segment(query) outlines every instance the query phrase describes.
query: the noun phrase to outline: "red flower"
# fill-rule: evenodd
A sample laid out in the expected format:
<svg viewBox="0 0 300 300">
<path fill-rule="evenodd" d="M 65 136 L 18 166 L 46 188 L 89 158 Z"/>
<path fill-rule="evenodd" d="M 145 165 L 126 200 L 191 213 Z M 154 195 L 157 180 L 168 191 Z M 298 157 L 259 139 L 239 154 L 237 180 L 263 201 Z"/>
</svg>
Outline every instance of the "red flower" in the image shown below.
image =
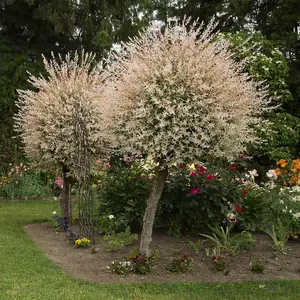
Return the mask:
<svg viewBox="0 0 300 300">
<path fill-rule="evenodd" d="M 248 191 L 244 189 L 242 192 L 245 196 L 248 192 Z"/>
<path fill-rule="evenodd" d="M 212 260 L 215 261 L 216 261 L 217 257 L 216 256 L 212 256 Z"/>
<path fill-rule="evenodd" d="M 192 195 L 195 195 L 199 193 L 200 189 L 199 187 L 195 187 L 197 188 L 193 188 L 190 190 L 190 194 Z"/>
<path fill-rule="evenodd" d="M 240 213 L 242 210 L 242 208 L 238 205 L 237 204 L 235 208 L 238 213 Z"/>
<path fill-rule="evenodd" d="M 230 165 L 229 167 L 229 171 L 237 170 L 236 169 L 236 167 L 234 165 Z"/>
<path fill-rule="evenodd" d="M 245 157 L 242 153 L 239 157 L 240 159 L 244 159 Z"/>
<path fill-rule="evenodd" d="M 212 180 L 216 178 L 217 177 L 213 174 L 208 174 L 206 178 L 208 179 L 206 180 Z"/>
<path fill-rule="evenodd" d="M 141 179 L 145 180 L 147 178 L 146 175 L 141 175 Z"/>
<path fill-rule="evenodd" d="M 194 177 L 198 174 L 196 172 L 192 172 L 190 175 L 192 177 Z"/>
<path fill-rule="evenodd" d="M 198 170 L 198 173 L 201 174 L 205 174 L 207 169 L 205 167 L 201 166 L 200 166 Z"/>
</svg>

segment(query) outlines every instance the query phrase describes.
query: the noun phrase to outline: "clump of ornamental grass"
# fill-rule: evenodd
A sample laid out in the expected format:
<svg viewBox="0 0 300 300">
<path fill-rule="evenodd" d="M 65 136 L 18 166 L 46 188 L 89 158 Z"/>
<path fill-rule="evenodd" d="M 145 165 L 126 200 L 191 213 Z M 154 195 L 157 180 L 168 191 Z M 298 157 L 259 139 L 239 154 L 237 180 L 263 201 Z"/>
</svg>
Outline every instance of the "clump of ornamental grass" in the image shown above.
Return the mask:
<svg viewBox="0 0 300 300">
<path fill-rule="evenodd" d="M 260 89 L 260 84 L 256 82 L 247 74 L 242 72 L 244 66 L 242 62 L 234 62 L 227 40 L 219 39 L 215 40 L 213 32 L 216 26 L 213 20 L 206 28 L 186 19 L 181 23 L 166 26 L 164 31 L 146 31 L 123 45 L 123 51 L 116 53 L 107 72 L 110 79 L 106 83 L 105 95 L 108 114 L 105 117 L 113 134 L 119 138 L 119 146 L 125 151 L 151 154 L 158 165 L 152 191 L 147 202 L 141 238 L 140 253 L 148 254 L 156 208 L 168 175 L 168 166 L 173 163 L 179 163 L 200 160 L 210 152 L 216 157 L 224 157 L 230 161 L 239 154 L 245 152 L 247 143 L 258 141 L 252 126 L 260 122 L 259 115 L 264 111 L 266 102 L 265 92 Z"/>
</svg>

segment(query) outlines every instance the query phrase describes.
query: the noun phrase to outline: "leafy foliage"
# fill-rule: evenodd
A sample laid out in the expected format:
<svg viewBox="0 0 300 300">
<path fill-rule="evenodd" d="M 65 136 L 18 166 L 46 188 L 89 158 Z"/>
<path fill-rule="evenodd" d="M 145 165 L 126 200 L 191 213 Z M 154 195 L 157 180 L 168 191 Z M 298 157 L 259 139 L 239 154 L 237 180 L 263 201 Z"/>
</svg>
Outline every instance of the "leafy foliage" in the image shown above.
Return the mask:
<svg viewBox="0 0 300 300">
<path fill-rule="evenodd" d="M 202 234 L 201 235 L 207 238 L 212 241 L 215 248 L 220 249 L 220 253 L 230 253 L 235 256 L 240 250 L 244 249 L 248 249 L 256 244 L 256 240 L 252 236 L 252 234 L 248 232 L 244 232 L 238 233 L 232 235 L 230 232 L 232 228 L 230 225 L 225 227 L 225 231 L 223 227 L 218 228 L 214 228 L 210 226 L 209 227 L 213 233 L 212 235 Z"/>
<path fill-rule="evenodd" d="M 101 181 L 101 187 L 98 191 L 98 211 L 97 213 L 100 220 L 104 216 L 112 214 L 117 217 L 118 220 L 122 220 L 124 225 L 129 225 L 133 228 L 140 229 L 144 210 L 146 205 L 146 198 L 148 197 L 152 183 L 152 180 L 148 173 L 150 173 L 144 167 L 142 162 L 138 160 L 136 162 L 125 164 L 120 161 L 118 156 L 110 159 L 111 164 L 111 168 L 107 169 L 107 173 L 100 175 Z"/>
</svg>

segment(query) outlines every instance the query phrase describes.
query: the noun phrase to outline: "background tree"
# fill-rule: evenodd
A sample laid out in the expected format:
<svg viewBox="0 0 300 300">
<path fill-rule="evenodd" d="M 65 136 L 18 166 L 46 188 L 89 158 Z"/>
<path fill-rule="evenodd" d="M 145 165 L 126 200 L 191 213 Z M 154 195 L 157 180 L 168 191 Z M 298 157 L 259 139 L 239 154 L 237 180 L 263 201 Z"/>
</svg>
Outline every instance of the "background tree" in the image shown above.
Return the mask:
<svg viewBox="0 0 300 300">
<path fill-rule="evenodd" d="M 62 215 L 72 220 L 72 204 L 70 194 L 70 176 L 74 175 L 78 178 L 82 172 L 83 160 L 88 169 L 92 159 L 103 145 L 103 125 L 101 121 L 102 112 L 99 103 L 101 99 L 101 83 L 103 79 L 102 73 L 95 67 L 91 67 L 94 58 L 93 54 L 84 54 L 80 56 L 76 53 L 73 58 L 69 53 L 63 60 L 61 56 L 57 61 L 54 57 L 49 61 L 44 57 L 45 68 L 50 78 L 31 76 L 30 81 L 36 90 L 26 90 L 20 91 L 19 111 L 16 117 L 16 129 L 20 131 L 26 155 L 42 168 L 52 170 L 58 167 L 62 169 L 63 175 L 63 197 L 61 201 L 61 207 Z"/>
<path fill-rule="evenodd" d="M 215 156 L 224 157 L 230 160 L 245 150 L 245 143 L 256 140 L 253 130 L 250 126 L 259 121 L 256 115 L 263 110 L 264 100 L 263 93 L 258 90 L 258 85 L 242 72 L 243 65 L 233 61 L 227 43 L 223 40 L 212 42 L 214 25 L 210 24 L 201 34 L 201 28 L 183 21 L 183 24 L 172 27 L 167 27 L 164 33 L 149 31 L 134 39 L 124 46 L 125 50 L 115 56 L 116 60 L 109 69 L 110 80 L 106 84 L 106 96 L 111 109 L 115 113 L 110 122 L 112 129 L 118 134 L 123 149 L 133 152 L 152 154 L 157 164 L 156 175 L 153 188 L 147 201 L 147 206 L 144 217 L 140 248 L 140 252 L 149 255 L 149 247 L 152 236 L 152 231 L 157 205 L 162 193 L 168 174 L 168 164 L 173 163 L 188 162 L 201 159 L 210 152 Z M 192 29 L 187 29 L 188 24 Z"/>
</svg>

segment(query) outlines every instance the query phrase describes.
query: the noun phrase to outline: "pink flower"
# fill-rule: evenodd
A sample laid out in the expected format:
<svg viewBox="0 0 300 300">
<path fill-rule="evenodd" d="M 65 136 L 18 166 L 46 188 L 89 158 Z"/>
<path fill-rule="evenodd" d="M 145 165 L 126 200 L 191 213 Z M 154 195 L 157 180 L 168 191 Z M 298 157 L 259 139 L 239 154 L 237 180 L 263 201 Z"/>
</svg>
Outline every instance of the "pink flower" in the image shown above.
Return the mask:
<svg viewBox="0 0 300 300">
<path fill-rule="evenodd" d="M 102 184 L 98 184 L 98 188 L 101 189 L 102 188 Z"/>
<path fill-rule="evenodd" d="M 194 177 L 198 174 L 195 172 L 191 172 L 190 176 L 193 177 Z"/>
<path fill-rule="evenodd" d="M 195 195 L 199 193 L 200 189 L 201 188 L 195 187 L 197 188 L 193 188 L 190 190 L 190 194 L 192 195 Z"/>
<path fill-rule="evenodd" d="M 109 162 L 105 162 L 107 163 L 104 163 L 103 167 L 106 168 L 110 168 L 111 166 Z"/>
<path fill-rule="evenodd" d="M 98 165 L 102 162 L 100 160 L 96 160 L 96 165 Z"/>
<path fill-rule="evenodd" d="M 60 177 L 58 177 L 55 182 L 56 185 L 60 188 L 64 187 L 63 186 L 63 179 Z"/>
<path fill-rule="evenodd" d="M 212 180 L 216 178 L 217 177 L 213 174 L 208 174 L 206 178 L 208 179 L 206 180 Z"/>
</svg>

